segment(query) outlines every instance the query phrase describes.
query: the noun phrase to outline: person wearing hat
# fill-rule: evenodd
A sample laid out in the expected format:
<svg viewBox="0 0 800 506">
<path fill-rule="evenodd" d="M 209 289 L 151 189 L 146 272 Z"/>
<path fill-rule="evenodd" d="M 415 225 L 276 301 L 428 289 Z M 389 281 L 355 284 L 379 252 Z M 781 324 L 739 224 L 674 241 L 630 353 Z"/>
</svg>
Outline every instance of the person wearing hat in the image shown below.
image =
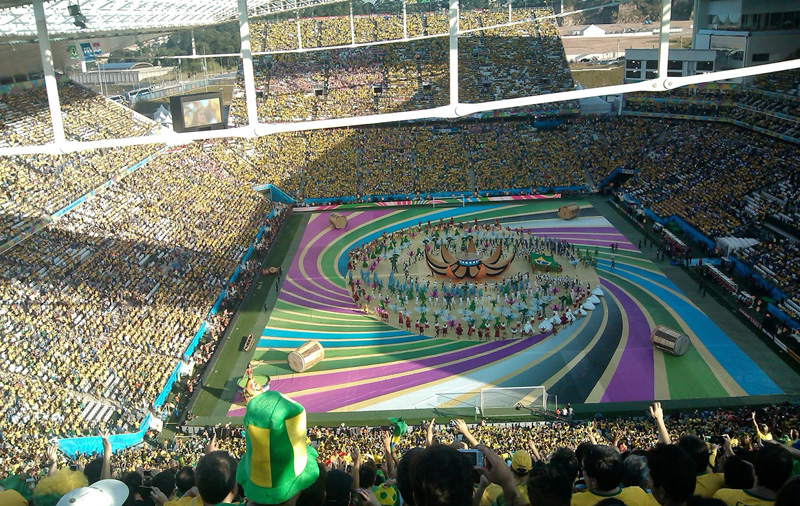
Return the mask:
<svg viewBox="0 0 800 506">
<path fill-rule="evenodd" d="M 0 503 L 4 506 L 28 506 L 28 501 L 20 493 L 12 489 L 7 490 L 0 490 Z"/>
<path fill-rule="evenodd" d="M 525 503 L 529 503 L 527 486 L 528 476 L 532 466 L 532 460 L 530 454 L 524 450 L 518 450 L 512 456 L 510 467 L 513 473 L 515 485 L 519 490 L 522 497 Z M 481 506 L 496 506 L 503 503 L 504 494 L 502 487 L 496 484 L 491 484 L 484 490 L 480 503 Z"/>
<path fill-rule="evenodd" d="M 129 494 L 129 489 L 123 482 L 111 479 L 105 479 L 96 482 L 90 486 L 78 488 L 71 491 L 62 496 L 56 506 L 122 506 Z"/>
<path fill-rule="evenodd" d="M 293 506 L 302 490 L 314 484 L 319 474 L 319 469 L 316 460 L 318 451 L 306 444 L 306 411 L 300 404 L 276 391 L 267 391 L 255 397 L 248 403 L 244 420 L 246 451 L 238 465 L 235 482 L 242 484 L 244 494 L 250 506 L 279 505 Z M 198 466 L 198 486 L 202 483 Z M 206 495 L 201 487 L 200 493 L 205 501 Z"/>
</svg>

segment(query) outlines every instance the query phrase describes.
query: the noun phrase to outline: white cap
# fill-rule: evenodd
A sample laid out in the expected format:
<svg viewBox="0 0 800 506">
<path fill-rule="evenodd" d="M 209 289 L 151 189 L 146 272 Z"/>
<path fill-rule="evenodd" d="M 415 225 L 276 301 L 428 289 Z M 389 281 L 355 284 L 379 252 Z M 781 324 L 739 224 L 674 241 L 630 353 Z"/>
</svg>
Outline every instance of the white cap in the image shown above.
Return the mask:
<svg viewBox="0 0 800 506">
<path fill-rule="evenodd" d="M 69 492 L 60 499 L 56 506 L 122 506 L 129 494 L 129 489 L 125 484 L 117 480 L 107 479 L 98 481 L 90 486 L 76 489 Z"/>
</svg>

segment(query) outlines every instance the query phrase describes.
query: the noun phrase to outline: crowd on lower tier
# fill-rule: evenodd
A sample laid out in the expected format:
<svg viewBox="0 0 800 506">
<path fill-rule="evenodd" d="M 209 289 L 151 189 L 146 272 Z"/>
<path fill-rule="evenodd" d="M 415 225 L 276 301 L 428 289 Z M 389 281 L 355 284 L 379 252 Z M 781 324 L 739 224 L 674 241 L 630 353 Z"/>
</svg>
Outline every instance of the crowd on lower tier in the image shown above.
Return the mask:
<svg viewBox="0 0 800 506">
<path fill-rule="evenodd" d="M 157 434 L 148 434 L 145 445 L 114 451 L 112 441 L 103 433 L 103 452 L 96 455 L 62 455 L 53 444 L 42 449 L 39 462 L 22 462 L 8 469 L 0 483 L 0 502 L 5 505 L 196 505 L 375 505 L 379 506 L 528 505 L 560 506 L 613 505 L 795 506 L 800 500 L 800 444 L 797 405 L 773 405 L 752 411 L 747 408 L 666 415 L 657 401 L 640 417 L 606 417 L 599 413 L 588 421 L 576 419 L 569 404 L 548 421 L 468 424 L 460 418 L 437 424 L 435 418 L 410 428 L 402 419 L 389 419 L 384 427 L 307 427 L 304 407 L 277 392 L 267 391 L 249 401 L 242 428 L 210 426 L 193 435 L 177 434 L 172 441 L 157 441 Z"/>
<path fill-rule="evenodd" d="M 48 438 L 95 435 L 100 431 L 136 432 L 174 369 L 181 364 L 206 362 L 210 345 L 220 334 L 220 320 L 209 312 L 224 289 L 223 311 L 237 307 L 259 267 L 256 261 L 273 240 L 288 208 L 271 202 L 241 183 L 197 145 L 167 153 L 98 194 L 34 236 L 5 252 L 0 259 L 0 327 L 5 338 L 0 343 L 0 393 L 4 408 L 0 421 L 0 466 L 42 450 Z M 208 331 L 194 355 L 183 355 L 205 321 Z M 262 227 L 264 231 L 255 246 L 256 256 L 243 263 L 243 257 Z M 242 276 L 229 285 L 229 279 L 240 262 Z"/>
</svg>

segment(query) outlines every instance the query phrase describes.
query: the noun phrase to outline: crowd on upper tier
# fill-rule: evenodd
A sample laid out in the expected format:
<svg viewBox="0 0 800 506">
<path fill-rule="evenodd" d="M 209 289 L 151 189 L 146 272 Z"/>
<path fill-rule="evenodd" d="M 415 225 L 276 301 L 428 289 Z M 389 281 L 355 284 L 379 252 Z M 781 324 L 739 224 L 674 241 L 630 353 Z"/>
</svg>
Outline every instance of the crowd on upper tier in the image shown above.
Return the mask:
<svg viewBox="0 0 800 506">
<path fill-rule="evenodd" d="M 136 146 L 119 149 L 107 149 L 56 156 L 44 154 L 0 157 L 0 244 L 5 243 L 41 219 L 54 213 L 79 197 L 109 180 L 119 171 L 134 164 L 156 151 L 152 146 Z M 95 140 L 146 135 L 154 128 L 155 124 L 123 107 L 68 81 L 59 83 L 59 93 L 65 133 L 68 140 Z M 44 88 L 16 89 L 0 95 L 0 147 L 11 147 L 52 142 L 53 135 Z"/>
<path fill-rule="evenodd" d="M 648 113 L 659 113 L 702 117 L 713 120 L 731 123 L 777 136 L 800 140 L 800 128 L 797 123 L 800 118 L 800 98 L 797 94 L 773 93 L 768 88 L 754 87 L 741 87 L 734 85 L 730 87 L 692 87 L 680 88 L 661 94 L 641 93 L 627 96 L 625 106 L 626 112 L 635 114 Z M 773 75 L 790 74 L 795 71 L 786 71 Z"/>
<path fill-rule="evenodd" d="M 415 40 L 403 40 L 401 16 L 374 15 L 354 17 L 356 42 L 397 41 L 388 44 L 269 55 L 260 60 L 256 72 L 256 87 L 261 92 L 258 101 L 258 115 L 261 122 L 278 122 L 325 119 L 432 108 L 449 104 L 448 40 L 445 36 Z M 556 25 L 547 9 L 518 9 L 511 12 L 514 25 L 469 32 L 459 37 L 459 101 L 464 102 L 482 102 L 572 89 L 573 83 Z M 348 17 L 326 17 L 300 19 L 300 45 L 296 21 L 253 22 L 253 48 L 264 51 L 347 45 L 351 43 Z M 446 11 L 415 13 L 408 16 L 408 37 L 448 33 L 448 24 Z M 509 21 L 507 11 L 463 11 L 460 28 L 466 30 L 495 26 Z M 236 99 L 231 110 L 231 122 L 235 124 L 247 123 L 244 99 Z M 543 110 L 575 107 L 572 103 L 549 105 Z M 375 32 L 370 37 L 362 36 L 364 26 Z"/>
</svg>

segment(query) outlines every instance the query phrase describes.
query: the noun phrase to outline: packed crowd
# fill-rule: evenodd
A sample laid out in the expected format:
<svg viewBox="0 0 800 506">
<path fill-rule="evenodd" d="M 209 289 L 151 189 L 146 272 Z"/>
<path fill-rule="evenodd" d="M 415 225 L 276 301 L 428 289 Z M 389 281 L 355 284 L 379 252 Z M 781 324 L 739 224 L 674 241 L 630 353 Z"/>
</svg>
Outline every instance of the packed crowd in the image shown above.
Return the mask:
<svg viewBox="0 0 800 506">
<path fill-rule="evenodd" d="M 76 199 L 106 182 L 122 170 L 144 159 L 155 152 L 155 148 L 148 146 L 135 146 L 115 149 L 106 149 L 58 156 L 44 155 L 29 155 L 0 158 L 0 245 L 15 237 L 35 223 L 51 215 Z M 70 140 L 92 140 L 147 135 L 156 125 L 108 100 L 66 80 L 58 85 L 66 137 Z M 52 130 L 44 88 L 16 89 L 0 96 L 0 147 L 10 147 L 30 144 L 43 144 L 52 141 Z"/>
<path fill-rule="evenodd" d="M 787 71 L 773 73 L 756 76 L 753 83 L 759 88 L 775 92 L 796 96 L 800 95 L 800 72 L 796 69 Z M 800 58 L 800 51 L 795 51 L 787 57 L 787 60 Z"/>
<path fill-rule="evenodd" d="M 321 17 L 304 17 L 302 10 L 299 19 L 269 20 L 253 20 L 252 25 L 253 47 L 255 51 L 275 51 L 297 49 L 301 47 L 327 47 L 361 43 L 400 40 L 404 38 L 403 18 L 402 13 L 377 12 L 371 15 L 362 15 L 353 17 L 353 37 L 351 37 L 350 18 L 343 16 Z M 407 12 L 405 32 L 409 38 L 447 34 L 449 30 L 448 11 L 437 6 L 430 10 L 430 6 L 422 6 L 419 10 L 415 4 L 409 4 Z M 484 10 L 471 10 L 465 9 L 459 12 L 459 29 L 466 30 L 506 23 L 510 20 L 506 9 L 495 12 Z M 545 8 L 514 8 L 511 14 L 511 21 L 525 21 L 533 19 L 542 25 L 546 24 L 555 26 L 551 19 L 538 19 L 553 15 L 552 10 Z M 556 31 L 547 34 L 558 36 Z M 298 22 L 300 37 L 298 41 Z"/>
<path fill-rule="evenodd" d="M 459 100 L 463 102 L 481 102 L 572 90 L 574 82 L 566 62 L 566 57 L 556 23 L 550 18 L 540 19 L 539 16 L 552 14 L 542 8 L 529 13 L 533 17 L 532 21 L 501 27 L 471 32 L 459 39 L 459 71 L 460 83 Z M 508 23 L 508 12 L 468 11 L 462 14 L 464 21 L 462 29 L 479 28 Z"/>
<path fill-rule="evenodd" d="M 798 250 L 797 242 L 790 238 L 800 227 L 797 203 L 798 174 L 790 168 L 797 160 L 796 150 L 791 145 L 772 141 L 760 136 L 746 134 L 746 138 L 759 139 L 762 145 L 739 160 L 727 159 L 714 155 L 713 170 L 720 171 L 721 181 L 727 187 L 729 181 L 743 181 L 742 185 L 734 184 L 730 193 L 711 207 L 712 211 L 705 215 L 696 213 L 687 222 L 701 224 L 700 229 L 712 237 L 734 233 L 755 235 L 762 243 L 738 252 L 739 256 L 761 276 L 787 295 L 786 300 L 779 301 L 781 309 L 793 318 L 800 316 L 800 293 L 797 288 L 800 265 L 796 261 Z M 794 72 L 789 71 L 755 79 L 755 87 L 717 86 L 680 88 L 665 94 L 668 99 L 639 94 L 627 100 L 626 111 L 650 112 L 712 117 L 716 121 L 731 122 L 755 131 L 799 139 L 800 98 L 774 86 L 781 80 L 793 79 Z M 667 212 L 675 212 L 685 219 L 691 216 L 689 212 L 681 212 L 674 199 L 667 199 L 661 209 Z M 701 131 L 712 130 L 727 136 L 737 131 L 727 126 L 696 127 L 697 123 L 687 123 Z M 713 203 L 715 192 L 704 189 L 705 198 L 697 196 L 693 199 Z M 718 146 L 725 151 L 736 149 L 737 140 L 731 139 Z M 658 184 L 669 193 L 675 193 L 684 186 L 668 186 L 667 180 Z M 778 234 L 763 226 L 765 222 L 784 230 L 789 236 Z M 698 161 L 692 157 L 690 170 L 695 171 Z M 673 142 L 675 138 L 663 137 L 664 141 Z M 740 164 L 749 159 L 747 168 Z M 650 151 L 652 161 L 656 151 Z M 669 102 L 676 97 L 680 102 Z M 654 126 L 664 124 L 652 122 Z"/>
<path fill-rule="evenodd" d="M 648 93 L 639 93 L 626 97 L 625 110 L 637 113 L 663 113 L 675 115 L 710 117 L 717 121 L 729 122 L 748 128 L 794 139 L 800 141 L 800 128 L 798 124 L 800 117 L 800 96 L 771 93 L 761 87 L 689 87 L 674 89 L 656 96 Z"/>
<path fill-rule="evenodd" d="M 0 345 L 0 387 L 6 408 L 0 423 L 0 461 L 4 465 L 42 447 L 47 437 L 96 434 L 99 429 L 125 433 L 136 429 L 154 401 L 261 226 L 267 227 L 259 247 L 272 238 L 285 213 L 281 205 L 272 206 L 277 215 L 268 220 L 271 204 L 236 179 L 198 145 L 164 154 L 94 197 L 42 231 L 8 251 L 0 259 L 0 327 L 5 338 Z M 241 300 L 246 290 L 241 280 L 228 288 L 228 299 Z M 257 271 L 256 267 L 245 263 L 244 272 Z"/>
<path fill-rule="evenodd" d="M 65 136 L 69 139 L 83 141 L 147 135 L 156 125 L 142 117 L 136 116 L 129 110 L 114 103 L 70 81 L 62 81 L 58 86 L 60 104 L 64 121 Z M 53 133 L 50 121 L 45 88 L 40 86 L 26 89 L 15 88 L 12 92 L 0 95 L 0 147 L 4 147 L 46 143 L 53 141 Z"/>
<path fill-rule="evenodd" d="M 475 181 L 478 189 L 535 188 L 550 188 L 556 186 L 584 186 L 585 178 L 581 167 L 580 152 L 573 148 L 577 130 L 572 123 L 557 129 L 538 130 L 526 121 L 516 122 L 475 124 L 465 128 L 465 143 L 469 150 L 470 164 L 475 174 Z"/>
<path fill-rule="evenodd" d="M 678 215 L 711 239 L 743 231 L 740 210 L 746 206 L 745 196 L 754 190 L 788 178 L 800 154 L 794 146 L 731 126 L 681 121 L 665 121 L 655 127 L 662 130 L 655 138 L 639 138 L 640 158 L 631 162 L 640 172 L 626 185 L 626 190 L 662 217 Z M 628 124 L 639 130 L 644 120 L 623 120 L 622 125 Z"/>
<path fill-rule="evenodd" d="M 356 32 L 366 24 L 377 32 L 367 40 L 358 35 L 355 42 L 396 40 L 397 42 L 375 46 L 350 48 L 332 48 L 321 51 L 267 55 L 256 71 L 256 85 L 263 95 L 258 101 L 258 115 L 261 122 L 279 122 L 336 118 L 437 107 L 448 103 L 448 40 L 443 37 L 405 41 L 397 30 L 397 16 L 376 15 L 355 17 Z M 573 83 L 555 21 L 544 16 L 553 13 L 545 9 L 516 9 L 512 17 L 518 24 L 466 33 L 460 37 L 459 51 L 460 101 L 475 102 L 570 90 Z M 300 35 L 303 48 L 350 45 L 349 18 L 344 17 L 300 18 Z M 272 22 L 254 22 L 254 47 L 266 50 L 298 49 L 296 19 Z M 409 37 L 448 33 L 446 12 L 412 14 L 408 19 Z M 500 25 L 508 22 L 508 12 L 472 11 L 461 12 L 461 28 L 465 30 Z M 246 123 L 244 101 L 236 98 L 230 116 L 234 124 Z"/>
<path fill-rule="evenodd" d="M 599 413 L 587 423 L 575 421 L 569 404 L 551 421 L 470 425 L 460 418 L 438 426 L 434 419 L 409 428 L 400 418 L 383 427 L 307 427 L 304 407 L 276 392 L 266 392 L 249 401 L 243 428 L 209 427 L 194 435 L 177 435 L 173 441 L 159 440 L 151 433 L 143 446 L 115 451 L 105 436 L 101 455 L 65 456 L 52 446 L 42 450 L 43 467 L 28 462 L 6 470 L 0 495 L 5 504 L 54 504 L 63 496 L 75 506 L 103 504 L 212 505 L 220 504 L 358 505 L 525 505 L 570 506 L 622 504 L 632 506 L 662 505 L 793 506 L 800 500 L 800 447 L 797 405 L 784 404 L 751 410 L 747 408 L 666 415 L 657 402 L 641 417 L 606 418 Z M 104 502 L 88 502 L 89 493 L 104 497 Z"/>
</svg>

